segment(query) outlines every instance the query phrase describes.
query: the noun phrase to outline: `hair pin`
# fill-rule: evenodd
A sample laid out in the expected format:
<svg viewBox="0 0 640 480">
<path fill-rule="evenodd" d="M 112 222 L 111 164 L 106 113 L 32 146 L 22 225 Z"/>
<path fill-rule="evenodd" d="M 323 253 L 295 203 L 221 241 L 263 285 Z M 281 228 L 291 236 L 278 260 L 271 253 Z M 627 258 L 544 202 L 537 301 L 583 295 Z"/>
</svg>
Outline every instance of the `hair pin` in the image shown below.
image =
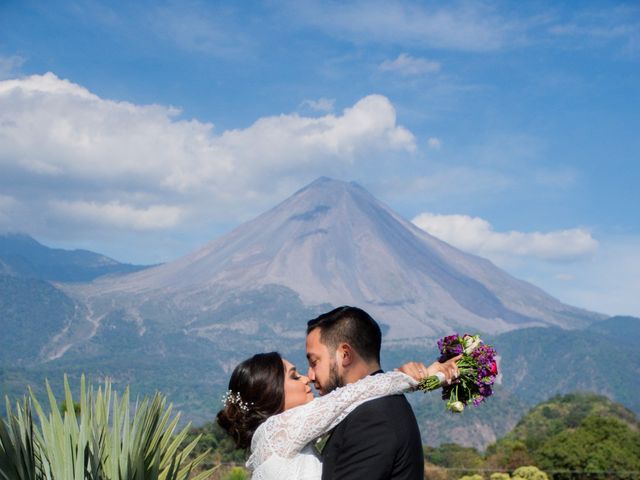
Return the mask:
<svg viewBox="0 0 640 480">
<path fill-rule="evenodd" d="M 242 400 L 241 396 L 239 392 L 233 392 L 232 390 L 228 390 L 222 397 L 222 401 L 225 407 L 229 405 L 236 405 L 242 412 L 247 412 L 252 405 L 253 407 L 253 403 L 248 403 Z"/>
</svg>

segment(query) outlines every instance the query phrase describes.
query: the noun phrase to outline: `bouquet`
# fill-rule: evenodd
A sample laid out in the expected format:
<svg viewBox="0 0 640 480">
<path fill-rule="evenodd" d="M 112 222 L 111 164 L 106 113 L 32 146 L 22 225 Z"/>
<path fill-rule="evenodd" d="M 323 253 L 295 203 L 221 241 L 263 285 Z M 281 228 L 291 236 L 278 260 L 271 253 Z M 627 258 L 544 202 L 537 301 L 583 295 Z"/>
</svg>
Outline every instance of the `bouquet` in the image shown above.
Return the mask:
<svg viewBox="0 0 640 480">
<path fill-rule="evenodd" d="M 466 334 L 462 336 L 456 334 L 445 337 L 437 342 L 441 354 L 439 361 L 443 362 L 462 354 L 462 358 L 457 362 L 459 377 L 450 384 L 443 386 L 442 395 L 443 400 L 447 400 L 447 407 L 450 411 L 458 413 L 463 411 L 465 406 L 471 403 L 476 407 L 493 393 L 492 388 L 498 373 L 495 350 L 492 346 L 484 344 L 478 335 L 472 335 Z M 440 387 L 444 378 L 441 373 L 440 376 L 431 376 L 423 379 L 417 388 L 424 391 L 430 391 Z"/>
</svg>

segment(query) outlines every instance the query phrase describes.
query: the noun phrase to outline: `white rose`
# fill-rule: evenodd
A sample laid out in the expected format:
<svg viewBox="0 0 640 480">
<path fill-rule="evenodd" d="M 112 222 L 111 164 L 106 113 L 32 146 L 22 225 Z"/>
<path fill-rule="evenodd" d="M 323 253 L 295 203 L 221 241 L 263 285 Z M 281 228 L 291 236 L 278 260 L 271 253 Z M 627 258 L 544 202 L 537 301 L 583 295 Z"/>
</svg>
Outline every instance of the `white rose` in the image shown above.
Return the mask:
<svg viewBox="0 0 640 480">
<path fill-rule="evenodd" d="M 480 345 L 481 341 L 478 335 L 472 336 L 467 335 L 463 339 L 464 348 L 464 352 L 465 354 L 469 354 L 471 353 Z"/>
<path fill-rule="evenodd" d="M 453 412 L 458 413 L 462 412 L 464 409 L 464 404 L 460 401 L 455 401 L 448 405 L 449 410 Z"/>
</svg>

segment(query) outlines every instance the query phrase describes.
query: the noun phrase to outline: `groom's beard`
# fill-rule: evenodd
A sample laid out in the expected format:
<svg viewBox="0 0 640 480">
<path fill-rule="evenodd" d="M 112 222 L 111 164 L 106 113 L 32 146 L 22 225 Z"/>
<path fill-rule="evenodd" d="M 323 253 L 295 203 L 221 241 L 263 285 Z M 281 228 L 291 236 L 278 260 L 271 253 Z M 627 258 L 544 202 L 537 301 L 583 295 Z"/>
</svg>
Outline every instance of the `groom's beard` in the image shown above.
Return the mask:
<svg viewBox="0 0 640 480">
<path fill-rule="evenodd" d="M 329 372 L 329 377 L 326 384 L 322 386 L 323 395 L 329 393 L 338 388 L 344 386 L 343 378 L 339 374 L 337 365 L 334 361 L 331 366 Z"/>
</svg>

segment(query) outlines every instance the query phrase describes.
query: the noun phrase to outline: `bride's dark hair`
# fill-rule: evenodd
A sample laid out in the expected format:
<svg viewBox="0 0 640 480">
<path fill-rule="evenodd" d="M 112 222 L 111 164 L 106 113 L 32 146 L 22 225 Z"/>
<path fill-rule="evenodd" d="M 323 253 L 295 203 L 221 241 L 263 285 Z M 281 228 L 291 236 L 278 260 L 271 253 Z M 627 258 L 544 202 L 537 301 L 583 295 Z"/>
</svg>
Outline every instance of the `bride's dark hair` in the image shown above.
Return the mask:
<svg viewBox="0 0 640 480">
<path fill-rule="evenodd" d="M 217 414 L 217 423 L 232 436 L 237 447 L 245 449 L 249 447 L 255 430 L 268 418 L 273 415 L 282 412 L 284 407 L 284 367 L 281 355 L 275 352 L 257 354 L 236 366 L 229 381 L 229 387 L 223 407 Z"/>
</svg>

